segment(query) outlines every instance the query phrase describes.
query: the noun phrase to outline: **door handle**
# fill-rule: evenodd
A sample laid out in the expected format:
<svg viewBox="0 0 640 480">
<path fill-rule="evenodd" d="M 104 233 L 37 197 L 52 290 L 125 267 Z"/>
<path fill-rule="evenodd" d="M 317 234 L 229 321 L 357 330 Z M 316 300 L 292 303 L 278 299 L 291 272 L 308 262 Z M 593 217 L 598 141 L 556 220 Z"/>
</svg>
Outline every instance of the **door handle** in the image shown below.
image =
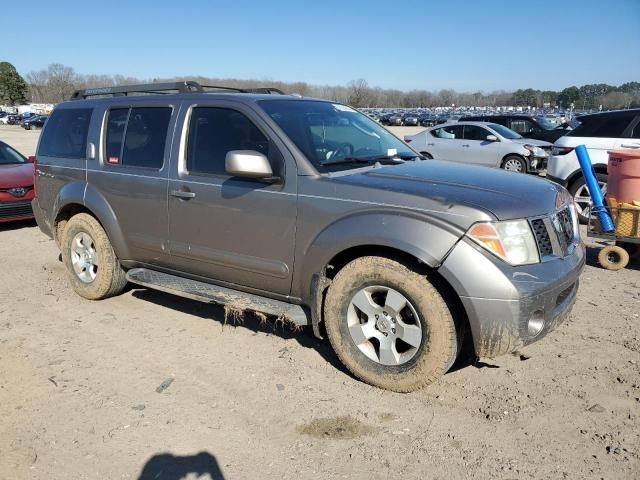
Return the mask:
<svg viewBox="0 0 640 480">
<path fill-rule="evenodd" d="M 630 144 L 621 144 L 621 148 L 640 148 L 640 143 L 632 143 Z"/>
<path fill-rule="evenodd" d="M 470 148 L 469 147 L 471 146 L 468 144 L 463 144 L 462 147 Z"/>
<path fill-rule="evenodd" d="M 428 146 L 435 146 L 435 143 L 427 143 Z"/>
<path fill-rule="evenodd" d="M 195 197 L 196 197 L 196 193 L 188 190 L 184 190 L 180 189 L 182 190 L 171 190 L 170 194 L 172 195 L 170 196 L 176 197 L 182 199 L 191 199 Z"/>
</svg>

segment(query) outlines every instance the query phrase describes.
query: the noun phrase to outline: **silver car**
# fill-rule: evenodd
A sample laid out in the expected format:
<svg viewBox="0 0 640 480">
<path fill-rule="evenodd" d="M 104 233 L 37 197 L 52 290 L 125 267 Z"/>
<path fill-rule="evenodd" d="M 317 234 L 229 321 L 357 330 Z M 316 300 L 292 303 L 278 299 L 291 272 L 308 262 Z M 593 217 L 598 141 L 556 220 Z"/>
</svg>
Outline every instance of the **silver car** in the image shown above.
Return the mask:
<svg viewBox="0 0 640 480">
<path fill-rule="evenodd" d="M 510 129 L 496 123 L 463 121 L 436 126 L 414 135 L 405 136 L 404 140 L 427 158 L 451 161 L 500 168 L 511 171 L 520 172 L 536 172 L 546 167 L 547 160 L 552 146 L 549 142 L 523 137 Z"/>
</svg>

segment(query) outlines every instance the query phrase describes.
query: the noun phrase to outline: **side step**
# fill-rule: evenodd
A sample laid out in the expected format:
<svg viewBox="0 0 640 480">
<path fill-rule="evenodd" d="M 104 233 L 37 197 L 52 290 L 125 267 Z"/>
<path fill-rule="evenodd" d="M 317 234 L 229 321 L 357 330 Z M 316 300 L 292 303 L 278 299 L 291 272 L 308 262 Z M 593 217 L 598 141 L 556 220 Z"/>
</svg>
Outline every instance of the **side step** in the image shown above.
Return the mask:
<svg viewBox="0 0 640 480">
<path fill-rule="evenodd" d="M 284 319 L 297 326 L 304 326 L 310 323 L 305 310 L 301 306 L 288 303 L 207 283 L 181 277 L 144 268 L 135 268 L 128 271 L 126 277 L 129 282 L 176 295 L 207 303 L 213 303 L 223 305 L 229 305 L 240 311 L 249 310 L 279 317 Z"/>
</svg>

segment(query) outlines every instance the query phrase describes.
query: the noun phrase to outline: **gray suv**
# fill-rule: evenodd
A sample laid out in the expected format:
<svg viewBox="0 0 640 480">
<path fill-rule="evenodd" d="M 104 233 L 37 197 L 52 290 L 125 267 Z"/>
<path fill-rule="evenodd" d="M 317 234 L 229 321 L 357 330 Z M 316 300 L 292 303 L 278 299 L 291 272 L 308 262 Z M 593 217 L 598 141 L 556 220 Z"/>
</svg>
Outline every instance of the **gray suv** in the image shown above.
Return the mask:
<svg viewBox="0 0 640 480">
<path fill-rule="evenodd" d="M 36 198 L 32 205 L 40 229 L 59 244 L 71 285 L 80 296 L 96 300 L 119 294 L 129 282 L 206 302 L 224 304 L 227 312 L 254 311 L 274 316 L 296 325 L 311 325 L 316 336 L 327 337 L 338 357 L 356 377 L 379 387 L 405 393 L 435 381 L 451 367 L 467 334 L 477 356 L 492 357 L 509 352 L 543 337 L 567 317 L 574 302 L 585 257 L 573 201 L 564 188 L 547 181 L 513 173 L 425 159 L 367 116 L 341 103 L 284 95 L 272 90 L 252 92 L 206 87 L 187 82 L 85 90 L 75 93 L 72 100 L 56 106 L 43 131 L 37 150 Z"/>
</svg>

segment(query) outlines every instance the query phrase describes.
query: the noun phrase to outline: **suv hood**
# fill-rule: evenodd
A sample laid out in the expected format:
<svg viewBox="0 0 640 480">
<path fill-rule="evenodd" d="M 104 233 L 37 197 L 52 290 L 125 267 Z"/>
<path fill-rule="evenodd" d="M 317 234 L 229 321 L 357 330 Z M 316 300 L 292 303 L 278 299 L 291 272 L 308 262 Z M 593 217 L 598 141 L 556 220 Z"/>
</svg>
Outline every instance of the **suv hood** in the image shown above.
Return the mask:
<svg viewBox="0 0 640 480">
<path fill-rule="evenodd" d="M 20 164 L 12 164 L 0 165 L 0 189 L 6 189 L 16 187 L 25 187 L 32 186 L 34 182 L 34 166 L 30 163 L 22 163 Z"/>
<path fill-rule="evenodd" d="M 333 182 L 350 186 L 350 196 L 354 198 L 362 196 L 364 200 L 370 201 L 374 198 L 376 203 L 419 208 L 436 212 L 449 213 L 459 212 L 475 221 L 484 218 L 488 214 L 499 220 L 515 219 L 545 215 L 556 210 L 556 198 L 560 187 L 546 180 L 528 175 L 484 167 L 472 166 L 433 160 L 427 160 L 369 169 L 361 172 L 332 177 Z M 365 187 L 364 191 L 353 187 Z"/>
</svg>

